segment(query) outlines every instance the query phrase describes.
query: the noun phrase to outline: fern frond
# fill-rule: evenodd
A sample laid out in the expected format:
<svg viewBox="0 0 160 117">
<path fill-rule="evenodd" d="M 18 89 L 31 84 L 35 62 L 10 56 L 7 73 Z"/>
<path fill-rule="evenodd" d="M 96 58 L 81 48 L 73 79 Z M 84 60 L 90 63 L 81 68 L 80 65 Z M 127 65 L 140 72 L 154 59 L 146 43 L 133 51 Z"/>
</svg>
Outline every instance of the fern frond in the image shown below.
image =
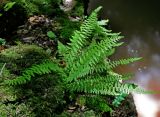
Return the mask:
<svg viewBox="0 0 160 117">
<path fill-rule="evenodd" d="M 77 59 L 77 54 L 79 51 L 80 50 L 87 44 L 88 40 L 87 40 L 91 35 L 96 26 L 97 22 L 97 13 L 101 8 L 102 7 L 98 7 L 89 17 L 82 25 L 80 28 L 80 31 L 75 31 L 73 36 L 72 36 L 70 40 L 71 42 L 70 44 L 69 42 L 70 48 L 68 56 L 64 57 L 66 58 L 68 67 L 70 67 L 75 59 L 76 57 Z"/>
<path fill-rule="evenodd" d="M 67 85 L 69 90 L 73 91 L 82 92 L 95 94 L 100 95 L 98 94 L 107 95 L 118 95 L 123 92 L 123 93 L 127 93 L 127 94 L 135 90 L 137 86 L 133 84 L 127 83 L 128 84 L 123 84 L 119 82 L 115 81 L 114 82 L 112 78 L 110 82 L 107 78 L 103 78 L 99 77 L 100 78 L 91 79 L 79 80 L 78 82 L 74 82 Z"/>
<path fill-rule="evenodd" d="M 90 69 L 90 74 L 95 73 L 101 73 L 105 71 L 110 71 L 111 70 L 109 66 L 110 66 L 110 64 L 111 60 L 105 57 L 106 58 L 104 58 L 94 66 Z"/>
<path fill-rule="evenodd" d="M 108 69 L 108 65 L 109 65 L 108 61 L 104 60 L 101 61 L 96 64 L 96 65 L 91 68 L 89 74 L 96 73 L 101 73 L 107 70 Z"/>
<path fill-rule="evenodd" d="M 120 35 L 120 33 L 113 33 L 112 30 L 109 30 L 103 27 L 98 23 L 97 22 L 97 27 L 96 25 L 95 32 L 98 34 L 102 34 L 100 35 L 107 36 L 105 35 L 110 36 Z M 104 39 L 106 38 L 101 38 Z"/>
<path fill-rule="evenodd" d="M 66 56 L 67 52 L 68 54 L 69 47 L 68 46 L 63 44 L 59 41 L 58 42 L 58 53 L 62 56 Z"/>
<path fill-rule="evenodd" d="M 128 95 L 124 93 L 121 94 L 116 96 L 112 103 L 114 106 L 118 107 L 121 103 L 124 99 L 125 101 L 125 97 Z"/>
<path fill-rule="evenodd" d="M 10 80 L 8 80 L 4 81 L 5 84 L 12 85 L 19 85 L 24 84 L 29 81 L 30 81 L 32 77 L 35 77 L 35 75 L 40 75 L 47 74 L 52 72 L 56 72 L 57 73 L 63 77 L 65 77 L 65 73 L 63 72 L 62 68 L 59 67 L 58 64 L 57 64 L 52 61 L 48 61 L 50 60 L 43 62 L 43 63 L 38 65 L 34 65 L 30 68 L 26 69 L 22 74 L 22 75 L 14 79 Z"/>
<path fill-rule="evenodd" d="M 138 58 L 133 58 L 123 59 L 115 61 L 111 61 L 109 67 L 112 69 L 120 65 L 125 65 L 139 60 L 143 58 L 140 57 Z"/>
<path fill-rule="evenodd" d="M 87 49 L 85 49 L 87 50 L 82 52 L 81 56 L 79 56 L 79 58 L 76 62 L 72 63 L 72 68 L 70 72 L 70 74 L 67 80 L 69 81 L 67 82 L 72 82 L 70 81 L 74 80 L 79 77 L 84 73 L 84 68 L 85 70 L 85 74 L 83 75 L 90 73 L 90 69 L 94 66 L 105 57 L 106 57 L 107 54 L 108 56 L 108 51 L 112 49 L 115 45 L 121 38 L 122 37 L 118 35 L 114 35 L 116 36 L 113 36 L 105 40 L 101 40 L 101 42 L 97 44 L 92 43 Z"/>
</svg>

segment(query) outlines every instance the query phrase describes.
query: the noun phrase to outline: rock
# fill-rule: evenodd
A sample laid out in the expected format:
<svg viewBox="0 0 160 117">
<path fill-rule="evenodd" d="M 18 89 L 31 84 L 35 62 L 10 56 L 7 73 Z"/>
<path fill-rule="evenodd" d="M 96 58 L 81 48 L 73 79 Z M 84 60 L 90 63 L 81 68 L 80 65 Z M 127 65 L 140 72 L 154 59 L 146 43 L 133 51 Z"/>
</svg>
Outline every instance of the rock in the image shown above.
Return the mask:
<svg viewBox="0 0 160 117">
<path fill-rule="evenodd" d="M 74 0 L 63 0 L 63 5 L 60 6 L 60 7 L 64 12 L 68 12 L 72 10 L 76 4 L 76 1 Z"/>
<path fill-rule="evenodd" d="M 137 113 L 133 98 L 132 94 L 131 96 L 130 94 L 122 103 L 119 107 L 114 109 L 113 114 L 112 112 L 111 117 L 137 117 Z"/>
</svg>

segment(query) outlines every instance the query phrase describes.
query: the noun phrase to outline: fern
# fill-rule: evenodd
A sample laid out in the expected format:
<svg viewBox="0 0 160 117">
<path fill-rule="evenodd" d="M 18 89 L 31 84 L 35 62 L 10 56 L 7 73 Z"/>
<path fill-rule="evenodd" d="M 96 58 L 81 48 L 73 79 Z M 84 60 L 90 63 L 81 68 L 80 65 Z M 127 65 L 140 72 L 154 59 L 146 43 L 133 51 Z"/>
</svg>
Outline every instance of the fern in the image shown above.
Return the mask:
<svg viewBox="0 0 160 117">
<path fill-rule="evenodd" d="M 75 32 L 71 39 L 70 38 L 71 43 L 68 45 L 70 45 L 69 50 L 69 54 L 68 54 L 65 56 L 64 56 L 67 62 L 68 62 L 67 66 L 68 66 L 67 68 L 71 67 L 72 64 L 77 57 L 78 56 L 76 56 L 83 47 L 87 44 L 88 40 L 87 40 L 91 35 L 94 30 L 95 27 L 97 22 L 96 23 L 97 19 L 97 12 L 102 8 L 100 7 L 94 11 L 90 16 L 82 25 L 80 28 L 80 31 L 75 31 Z"/>
<path fill-rule="evenodd" d="M 110 65 L 110 69 L 111 67 L 112 69 L 120 65 L 122 65 L 129 64 L 129 63 L 137 61 L 141 59 L 141 57 L 139 58 L 133 58 L 123 59 L 116 61 L 111 61 Z"/>
<path fill-rule="evenodd" d="M 112 104 L 117 107 L 121 104 L 121 102 L 126 99 L 124 98 L 128 95 L 123 93 L 115 97 L 114 102 L 113 100 Z"/>
<path fill-rule="evenodd" d="M 39 75 L 48 74 L 52 72 L 57 73 L 62 76 L 65 76 L 65 73 L 63 73 L 63 70 L 56 64 L 52 61 L 48 61 L 48 60 L 44 62 L 43 63 L 38 65 L 34 65 L 30 68 L 27 69 L 22 73 L 23 74 L 15 79 L 11 80 L 7 80 L 3 83 L 10 85 L 16 85 L 25 84 L 26 82 L 31 80 L 31 77 L 36 77 L 34 76 Z"/>
<path fill-rule="evenodd" d="M 95 94 L 108 95 L 118 95 L 123 92 L 124 93 L 129 93 L 133 91 L 134 91 L 134 90 L 137 86 L 133 84 L 124 84 L 117 82 L 113 82 L 113 79 L 112 82 L 106 78 L 107 79 L 101 78 L 96 78 L 94 79 L 80 80 L 80 81 L 72 83 L 67 85 L 69 90 L 72 91 L 82 92 Z M 109 81 L 111 82 L 108 82 Z"/>
<path fill-rule="evenodd" d="M 113 33 L 109 30 L 105 29 L 101 23 L 97 19 L 97 14 L 101 7 L 98 7 L 88 18 L 81 26 L 79 31 L 75 31 L 73 35 L 70 39 L 70 44 L 69 42 L 67 46 L 58 41 L 58 51 L 61 57 L 60 60 L 43 62 L 43 63 L 39 65 L 35 65 L 30 68 L 26 69 L 22 74 L 22 75 L 13 80 L 9 80 L 5 81 L 5 84 L 12 85 L 19 85 L 24 84 L 31 80 L 31 79 L 37 75 L 39 75 L 51 73 L 55 73 L 60 76 L 62 80 L 61 85 L 63 85 L 65 91 L 69 91 L 70 93 L 79 92 L 87 94 L 93 94 L 98 96 L 101 95 L 119 95 L 123 93 L 128 94 L 138 89 L 137 85 L 130 83 L 122 83 L 128 77 L 114 72 L 113 69 L 119 65 L 124 65 L 138 60 L 141 58 L 132 58 L 113 61 L 108 58 L 114 53 L 116 47 L 124 44 L 119 40 L 123 38 L 123 36 L 120 36 L 120 33 Z M 102 104 L 102 107 L 105 107 L 104 102 L 100 100 L 100 104 Z M 97 100 L 96 98 L 92 100 Z M 98 107 L 101 108 L 101 106 Z"/>
</svg>

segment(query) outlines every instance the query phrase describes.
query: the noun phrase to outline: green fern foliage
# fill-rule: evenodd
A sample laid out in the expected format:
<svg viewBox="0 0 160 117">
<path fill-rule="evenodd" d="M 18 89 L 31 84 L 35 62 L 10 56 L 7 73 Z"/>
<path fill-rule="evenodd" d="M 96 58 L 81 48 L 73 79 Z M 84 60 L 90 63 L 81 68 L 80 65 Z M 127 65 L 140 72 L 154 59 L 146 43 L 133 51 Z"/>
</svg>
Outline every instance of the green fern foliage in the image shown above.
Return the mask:
<svg viewBox="0 0 160 117">
<path fill-rule="evenodd" d="M 81 48 L 82 50 L 84 46 L 85 47 L 89 40 L 89 38 L 93 32 L 96 26 L 97 16 L 97 12 L 102 8 L 100 7 L 94 11 L 90 16 L 82 25 L 80 28 L 80 31 L 75 31 L 75 32 L 71 39 L 70 38 L 71 43 L 69 44 L 69 48 L 68 52 L 70 52 L 65 56 L 64 56 L 67 62 L 68 62 L 67 66 L 68 66 L 67 68 L 71 67 L 71 66 L 75 59 L 77 59 L 77 56 L 76 56 L 81 50 Z"/>
<path fill-rule="evenodd" d="M 47 60 L 41 64 L 37 65 L 33 65 L 32 67 L 27 69 L 23 72 L 21 76 L 20 76 L 15 79 L 11 80 L 7 80 L 6 79 L 5 84 L 12 85 L 18 85 L 25 84 L 26 82 L 31 80 L 31 78 L 37 76 L 35 75 L 39 75 L 48 74 L 52 72 L 57 73 L 58 73 L 63 76 L 64 74 L 62 69 L 56 64 L 52 61 L 51 60 L 49 61 Z"/>
<path fill-rule="evenodd" d="M 114 68 L 120 65 L 124 65 L 128 64 L 132 62 L 138 61 L 139 60 L 143 58 L 140 57 L 138 58 L 133 58 L 123 59 L 116 61 L 111 61 L 110 66 L 110 68 Z"/>
<path fill-rule="evenodd" d="M 109 58 L 115 51 L 116 47 L 124 44 L 120 40 L 124 37 L 119 35 L 121 33 L 112 33 L 112 31 L 106 29 L 102 26 L 106 23 L 103 20 L 101 23 L 98 21 L 97 14 L 101 8 L 101 7 L 96 8 L 92 13 L 81 26 L 79 31 L 75 31 L 73 35 L 70 39 L 70 43 L 65 45 L 58 41 L 58 51 L 61 58 L 53 61 L 51 60 L 46 61 L 39 65 L 34 65 L 30 68 L 28 68 L 23 72 L 21 76 L 17 77 L 16 79 L 10 80 L 5 81 L 5 84 L 12 85 L 17 85 L 24 84 L 32 80 L 32 78 L 38 76 L 36 75 L 41 75 L 51 73 L 58 74 L 62 80 L 61 85 L 63 85 L 64 91 L 67 91 L 71 93 L 77 92 L 99 96 L 102 95 L 119 95 L 123 93 L 128 94 L 136 90 L 138 86 L 134 84 L 130 83 L 125 83 L 123 82 L 127 77 L 114 72 L 113 68 L 114 68 L 120 65 L 124 65 L 142 59 L 140 58 L 131 58 L 113 61 Z M 103 104 L 105 102 L 98 98 L 92 100 L 99 100 L 100 105 L 99 106 L 100 110 L 102 110 L 102 107 L 108 108 L 108 106 Z M 108 111 L 105 108 L 104 111 Z M 94 101 L 91 102 L 94 103 Z"/>
<path fill-rule="evenodd" d="M 117 107 L 121 104 L 121 102 L 126 99 L 124 98 L 128 95 L 123 93 L 115 97 L 114 102 L 113 100 L 112 104 Z"/>
<path fill-rule="evenodd" d="M 102 78 L 97 78 L 95 79 L 81 80 L 77 82 L 72 83 L 68 85 L 68 89 L 70 89 L 70 91 L 82 92 L 94 94 L 109 95 L 119 95 L 121 91 L 122 92 L 125 93 L 129 93 L 133 91 L 134 91 L 134 90 L 137 86 L 133 84 L 124 84 L 117 82 L 107 82 L 108 80 L 107 78 L 106 80 Z M 98 83 L 99 82 L 101 83 Z"/>
</svg>

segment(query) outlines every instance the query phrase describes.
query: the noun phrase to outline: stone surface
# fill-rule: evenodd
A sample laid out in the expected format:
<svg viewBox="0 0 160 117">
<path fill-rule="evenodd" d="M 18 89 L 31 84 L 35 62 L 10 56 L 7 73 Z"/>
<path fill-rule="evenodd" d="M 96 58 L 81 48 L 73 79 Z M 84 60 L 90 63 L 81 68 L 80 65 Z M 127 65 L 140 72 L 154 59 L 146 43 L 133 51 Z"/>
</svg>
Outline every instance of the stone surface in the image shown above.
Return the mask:
<svg viewBox="0 0 160 117">
<path fill-rule="evenodd" d="M 112 114 L 111 117 L 137 117 L 137 113 L 133 98 L 132 94 L 131 96 L 130 94 L 122 103 L 118 108 L 115 108 L 115 110 Z"/>
</svg>

